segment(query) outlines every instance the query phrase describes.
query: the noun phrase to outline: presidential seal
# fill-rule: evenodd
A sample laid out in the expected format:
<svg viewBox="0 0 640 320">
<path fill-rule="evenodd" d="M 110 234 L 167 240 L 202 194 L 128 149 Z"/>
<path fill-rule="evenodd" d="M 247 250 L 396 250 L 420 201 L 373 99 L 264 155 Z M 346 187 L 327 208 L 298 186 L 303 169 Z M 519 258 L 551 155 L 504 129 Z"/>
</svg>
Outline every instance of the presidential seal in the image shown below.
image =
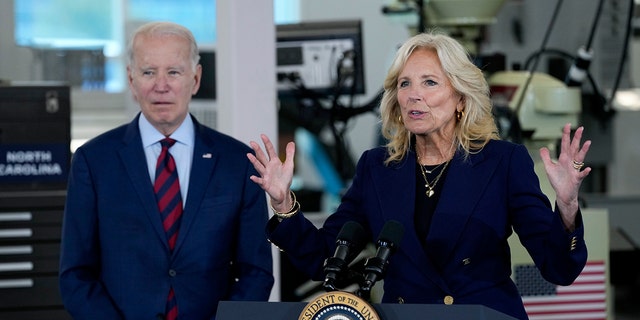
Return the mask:
<svg viewBox="0 0 640 320">
<path fill-rule="evenodd" d="M 306 305 L 299 316 L 298 320 L 380 320 L 374 308 L 364 300 L 357 296 L 348 292 L 332 291 L 323 294 L 315 298 Z"/>
</svg>

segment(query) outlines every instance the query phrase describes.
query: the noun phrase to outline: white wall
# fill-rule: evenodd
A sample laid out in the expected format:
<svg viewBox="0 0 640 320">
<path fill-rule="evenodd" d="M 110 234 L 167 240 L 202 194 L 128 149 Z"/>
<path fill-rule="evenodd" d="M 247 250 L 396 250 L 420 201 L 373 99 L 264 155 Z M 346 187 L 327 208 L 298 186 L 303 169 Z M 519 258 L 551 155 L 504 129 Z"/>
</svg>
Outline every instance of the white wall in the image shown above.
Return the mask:
<svg viewBox="0 0 640 320">
<path fill-rule="evenodd" d="M 0 80 L 13 80 L 26 81 L 31 80 L 30 73 L 32 61 L 32 53 L 29 49 L 15 46 L 14 41 L 14 0 L 0 0 L 0 7 Z"/>
<path fill-rule="evenodd" d="M 217 10 L 218 40 L 216 53 L 217 101 L 217 129 L 233 136 L 246 143 L 252 140 L 258 141 L 261 133 L 268 135 L 273 141 L 277 141 L 277 124 L 275 64 L 275 31 L 273 1 L 235 0 L 217 0 Z"/>
<path fill-rule="evenodd" d="M 217 20 L 218 42 L 216 46 L 217 120 L 216 129 L 247 143 L 252 140 L 259 141 L 259 136 L 262 132 L 277 142 L 277 121 L 275 71 L 275 29 L 273 11 L 273 1 L 235 0 L 217 0 Z M 270 301 L 280 301 L 280 270 L 279 249 L 272 245 L 273 265 L 275 282 L 271 292 Z M 263 72 L 256 73 L 255 69 Z"/>
</svg>

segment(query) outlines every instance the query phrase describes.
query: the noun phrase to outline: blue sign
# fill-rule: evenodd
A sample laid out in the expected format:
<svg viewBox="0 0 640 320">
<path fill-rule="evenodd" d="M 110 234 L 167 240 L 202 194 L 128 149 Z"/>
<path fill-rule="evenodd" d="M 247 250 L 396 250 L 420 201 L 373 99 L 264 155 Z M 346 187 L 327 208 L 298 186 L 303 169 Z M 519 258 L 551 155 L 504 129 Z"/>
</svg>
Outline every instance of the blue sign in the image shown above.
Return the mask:
<svg viewBox="0 0 640 320">
<path fill-rule="evenodd" d="M 0 181 L 2 184 L 9 183 L 17 183 L 66 182 L 69 170 L 70 156 L 70 149 L 68 144 L 62 143 L 56 143 L 54 144 L 22 144 L 0 145 Z"/>
</svg>

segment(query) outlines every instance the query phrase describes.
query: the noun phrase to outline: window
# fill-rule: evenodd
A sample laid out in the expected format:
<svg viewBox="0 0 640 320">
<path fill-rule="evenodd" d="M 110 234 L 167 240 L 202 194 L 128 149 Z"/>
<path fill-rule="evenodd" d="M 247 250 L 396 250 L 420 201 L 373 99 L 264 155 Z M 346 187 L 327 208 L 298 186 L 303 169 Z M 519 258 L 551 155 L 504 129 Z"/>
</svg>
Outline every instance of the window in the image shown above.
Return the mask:
<svg viewBox="0 0 640 320">
<path fill-rule="evenodd" d="M 120 32 L 113 26 L 121 23 L 122 19 L 120 15 L 121 8 L 118 1 L 96 1 L 54 0 L 46 1 L 36 0 L 17 0 L 15 4 L 15 40 L 17 45 L 46 49 L 53 48 L 78 48 L 115 45 L 116 52 L 119 46 Z"/>
<path fill-rule="evenodd" d="M 127 0 L 127 22 L 136 24 L 154 20 L 162 20 L 171 21 L 183 25 L 192 31 L 197 41 L 201 45 L 208 45 L 215 44 L 216 40 L 216 26 L 215 22 L 216 12 L 216 5 L 215 0 L 182 0 L 178 1 L 172 0 Z"/>
<path fill-rule="evenodd" d="M 109 92 L 122 92 L 126 86 L 124 72 L 124 50 L 126 39 L 125 33 L 130 31 L 142 23 L 152 20 L 167 20 L 182 24 L 191 29 L 199 44 L 204 47 L 215 47 L 216 39 L 216 0 L 113 0 L 91 1 L 63 0 L 15 0 L 15 40 L 17 45 L 31 47 L 36 51 L 36 55 L 42 62 L 42 79 L 34 80 L 59 80 L 68 81 L 71 85 L 88 90 L 103 90 Z M 274 0 L 274 11 L 275 23 L 293 23 L 299 20 L 299 0 Z"/>
</svg>

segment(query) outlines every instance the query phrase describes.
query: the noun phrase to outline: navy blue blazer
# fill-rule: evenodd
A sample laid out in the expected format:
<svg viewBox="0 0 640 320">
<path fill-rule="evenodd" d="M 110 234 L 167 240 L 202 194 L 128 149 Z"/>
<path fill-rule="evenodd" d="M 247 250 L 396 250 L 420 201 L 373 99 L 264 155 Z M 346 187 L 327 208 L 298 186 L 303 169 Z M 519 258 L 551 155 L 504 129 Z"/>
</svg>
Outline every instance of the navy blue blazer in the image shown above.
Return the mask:
<svg viewBox="0 0 640 320">
<path fill-rule="evenodd" d="M 354 220 L 364 226 L 372 243 L 376 239 L 385 223 L 392 219 L 403 223 L 405 233 L 399 248 L 390 259 L 384 282 L 383 303 L 409 303 L 442 304 L 446 296 L 452 297 L 455 304 L 481 304 L 520 319 L 527 319 L 521 298 L 511 277 L 510 250 L 507 239 L 515 230 L 545 279 L 560 285 L 572 284 L 583 268 L 588 258 L 583 236 L 584 232 L 579 212 L 576 231 L 570 233 L 566 231 L 558 213 L 554 212 L 548 199 L 541 191 L 532 160 L 525 147 L 505 141 L 491 141 L 484 149 L 465 160 L 463 154 L 457 153 L 452 160 L 432 222 L 424 250 L 415 230 L 414 223 L 416 176 L 416 157 L 413 151 L 399 163 L 386 166 L 382 163 L 387 155 L 385 148 L 377 148 L 364 152 L 359 161 L 353 181 L 336 212 L 330 215 L 319 231 L 300 214 L 279 223 L 272 219 L 267 226 L 268 236 L 273 243 L 289 254 L 295 265 L 316 280 L 322 280 L 322 260 L 333 255 L 336 237 L 344 223 Z"/>
<path fill-rule="evenodd" d="M 164 313 L 165 303 L 170 286 L 174 289 L 181 319 L 214 319 L 219 300 L 268 300 L 273 283 L 271 248 L 263 231 L 268 217 L 265 192 L 248 178 L 256 173 L 246 156 L 251 149 L 237 140 L 199 124 L 194 117 L 195 143 L 189 189 L 175 250 L 170 253 L 148 172 L 138 125 L 138 116 L 132 122 L 98 136 L 77 149 L 73 157 L 63 223 L 60 270 L 60 290 L 66 308 L 75 319 L 154 319 Z"/>
</svg>

